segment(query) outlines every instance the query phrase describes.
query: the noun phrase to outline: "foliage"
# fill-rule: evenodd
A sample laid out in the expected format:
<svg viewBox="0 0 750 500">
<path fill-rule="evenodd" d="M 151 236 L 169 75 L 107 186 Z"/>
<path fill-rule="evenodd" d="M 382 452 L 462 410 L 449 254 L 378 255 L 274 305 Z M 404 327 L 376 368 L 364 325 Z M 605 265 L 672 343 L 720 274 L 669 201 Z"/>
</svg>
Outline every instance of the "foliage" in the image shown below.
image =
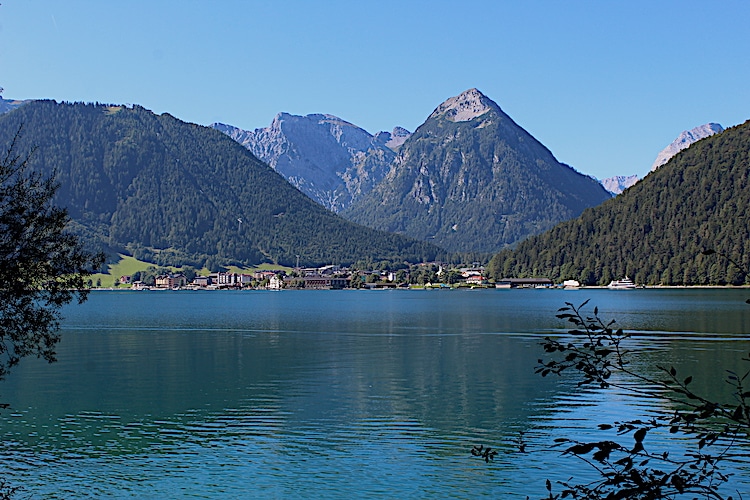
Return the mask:
<svg viewBox="0 0 750 500">
<path fill-rule="evenodd" d="M 494 450 L 490 447 L 484 448 L 484 445 L 474 445 L 471 451 L 472 455 L 480 457 L 485 460 L 486 463 L 489 463 L 490 461 L 494 461 L 494 457 L 498 454 L 497 450 Z"/>
<path fill-rule="evenodd" d="M 18 486 L 13 486 L 9 483 L 4 480 L 0 479 L 0 500 L 10 500 L 17 496 L 15 495 L 24 489 Z"/>
<path fill-rule="evenodd" d="M 695 143 L 622 194 L 598 206 L 584 211 L 577 219 L 562 223 L 542 234 L 523 241 L 514 248 L 505 250 L 494 256 L 488 267 L 491 278 L 544 276 L 554 280 L 575 279 L 585 284 L 605 284 L 628 274 L 636 283 L 656 285 L 744 284 L 748 279 L 727 261 L 697 255 L 707 246 L 716 246 L 715 250 L 744 262 L 750 260 L 750 226 L 744 216 L 745 207 L 750 205 L 750 121 L 723 132 Z"/>
<path fill-rule="evenodd" d="M 565 498 L 584 499 L 657 499 L 675 498 L 685 495 L 699 495 L 704 498 L 724 499 L 719 489 L 729 478 L 720 466 L 727 462 L 747 462 L 748 454 L 739 450 L 750 445 L 750 392 L 747 386 L 749 371 L 742 374 L 730 372 L 727 380 L 734 389 L 734 401 L 718 401 L 710 395 L 699 394 L 691 388 L 692 376 L 681 377 L 674 367 L 657 367 L 662 376 L 655 379 L 632 368 L 626 347 L 630 334 L 616 328 L 613 320 L 605 324 L 594 307 L 592 317 L 583 313 L 587 301 L 577 307 L 570 303 L 559 310 L 558 317 L 573 324 L 569 339 L 545 338 L 543 349 L 553 358 L 540 361 L 536 371 L 543 376 L 571 371 L 580 375 L 579 386 L 592 386 L 604 389 L 615 387 L 661 403 L 668 401 L 675 410 L 665 409 L 648 418 L 598 425 L 601 430 L 615 433 L 616 437 L 599 441 L 584 441 L 561 437 L 555 442 L 564 448 L 564 453 L 575 456 L 591 466 L 598 474 L 598 479 L 586 484 L 561 483 L 562 493 L 553 493 L 552 483 L 546 482 L 550 500 Z M 688 444 L 684 456 L 675 456 L 666 451 L 658 451 L 646 445 L 646 437 L 656 432 L 665 433 Z M 655 404 L 654 408 L 664 408 L 663 404 Z"/>
<path fill-rule="evenodd" d="M 23 156 L 16 153 L 22 132 L 19 126 L 6 154 L 0 160 L 0 285 L 0 380 L 24 357 L 33 355 L 51 362 L 55 360 L 55 347 L 59 339 L 58 331 L 61 307 L 75 299 L 82 303 L 87 297 L 85 286 L 86 277 L 102 263 L 102 257 L 85 252 L 77 236 L 65 231 L 69 218 L 65 210 L 54 206 L 52 202 L 57 186 L 53 176 L 46 176 L 29 168 L 31 155 Z"/>
<path fill-rule="evenodd" d="M 437 274 L 438 266 L 431 264 L 426 265 L 420 265 L 413 268 L 409 276 L 409 284 L 424 285 L 430 283 L 438 283 L 440 280 Z"/>
<path fill-rule="evenodd" d="M 598 204 L 611 197 L 598 182 L 557 161 L 549 151 L 492 103 L 491 110 L 470 121 L 454 122 L 441 115 L 433 115 L 404 143 L 389 173 L 381 183 L 342 213 L 345 217 L 368 226 L 433 242 L 451 252 L 494 252 L 578 215 L 586 208 Z"/>
<path fill-rule="evenodd" d="M 48 175 L 57 171 L 60 185 L 54 202 L 67 208 L 74 222 L 72 228 L 90 248 L 103 249 L 112 253 L 129 253 L 136 258 L 162 266 L 225 267 L 232 264 L 246 266 L 267 262 L 277 265 L 294 265 L 299 254 L 300 265 L 349 264 L 362 257 L 383 260 L 418 262 L 434 259 L 440 249 L 431 244 L 373 230 L 348 222 L 316 204 L 241 146 L 220 131 L 183 122 L 167 114 L 157 115 L 139 106 L 128 107 L 93 104 L 59 104 L 52 101 L 34 101 L 0 117 L 0 141 L 23 121 L 29 131 L 26 142 L 40 146 L 30 166 Z"/>
</svg>

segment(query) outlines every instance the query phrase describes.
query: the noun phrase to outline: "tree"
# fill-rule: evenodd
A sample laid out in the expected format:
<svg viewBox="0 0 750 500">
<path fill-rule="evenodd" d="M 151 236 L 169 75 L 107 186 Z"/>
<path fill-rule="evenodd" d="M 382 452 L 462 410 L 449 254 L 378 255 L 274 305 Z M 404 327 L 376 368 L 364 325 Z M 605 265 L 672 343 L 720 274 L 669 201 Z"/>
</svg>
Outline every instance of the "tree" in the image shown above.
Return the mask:
<svg viewBox="0 0 750 500">
<path fill-rule="evenodd" d="M 77 237 L 66 231 L 66 226 L 70 220 L 66 210 L 53 206 L 52 199 L 57 188 L 54 176 L 46 177 L 29 169 L 29 162 L 34 150 L 24 157 L 16 152 L 16 145 L 23 130 L 19 128 L 6 153 L 0 160 L 0 381 L 24 357 L 33 355 L 51 362 L 55 360 L 55 347 L 59 339 L 58 331 L 62 307 L 75 299 L 80 303 L 86 300 L 88 292 L 86 287 L 87 277 L 103 262 L 103 256 L 87 253 Z"/>
<path fill-rule="evenodd" d="M 191 266 L 186 266 L 182 268 L 182 273 L 184 274 L 186 279 L 188 283 L 191 283 L 195 278 L 197 274 L 196 269 Z"/>
</svg>

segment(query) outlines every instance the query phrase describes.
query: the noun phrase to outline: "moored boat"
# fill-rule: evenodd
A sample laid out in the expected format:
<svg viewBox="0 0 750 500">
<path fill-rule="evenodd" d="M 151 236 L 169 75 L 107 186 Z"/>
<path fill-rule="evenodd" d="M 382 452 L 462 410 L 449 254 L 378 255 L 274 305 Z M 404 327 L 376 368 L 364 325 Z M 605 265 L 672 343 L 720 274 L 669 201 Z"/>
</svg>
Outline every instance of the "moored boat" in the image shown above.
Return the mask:
<svg viewBox="0 0 750 500">
<path fill-rule="evenodd" d="M 581 286 L 580 282 L 576 280 L 565 280 L 563 283 L 563 288 L 566 289 L 579 289 Z"/>
<path fill-rule="evenodd" d="M 612 289 L 635 289 L 636 287 L 635 283 L 627 276 L 620 280 L 614 280 L 610 282 L 607 288 Z"/>
</svg>

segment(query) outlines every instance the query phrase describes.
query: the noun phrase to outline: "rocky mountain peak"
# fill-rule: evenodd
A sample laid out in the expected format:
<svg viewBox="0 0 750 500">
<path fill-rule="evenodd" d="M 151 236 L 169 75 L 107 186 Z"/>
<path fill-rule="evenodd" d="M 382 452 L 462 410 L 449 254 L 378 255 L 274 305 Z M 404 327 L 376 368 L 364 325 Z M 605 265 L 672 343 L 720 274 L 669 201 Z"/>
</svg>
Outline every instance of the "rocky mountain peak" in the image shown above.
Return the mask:
<svg viewBox="0 0 750 500">
<path fill-rule="evenodd" d="M 609 192 L 615 195 L 619 194 L 639 181 L 639 177 L 636 175 L 629 175 L 627 176 L 615 176 L 604 179 L 600 181 L 603 187 Z"/>
<path fill-rule="evenodd" d="M 489 111 L 494 103 L 475 88 L 472 88 L 455 97 L 450 98 L 444 102 L 431 114 L 429 118 L 435 118 L 442 116 L 451 121 L 456 122 L 470 121 L 484 114 Z"/>
<path fill-rule="evenodd" d="M 395 155 L 390 134 L 386 137 L 374 137 L 363 129 L 334 115 L 326 114 L 312 114 L 300 116 L 282 112 L 276 115 L 269 127 L 247 131 L 220 124 L 212 125 L 239 142 L 283 176 L 292 184 L 314 200 L 333 211 L 339 211 L 347 207 L 354 200 L 371 190 L 383 177 Z"/>
<path fill-rule="evenodd" d="M 651 168 L 652 171 L 667 163 L 672 157 L 695 142 L 702 139 L 718 133 L 723 132 L 724 128 L 719 124 L 715 123 L 708 123 L 689 130 L 684 131 L 669 145 L 659 153 Z"/>
<path fill-rule="evenodd" d="M 497 104 L 474 88 L 443 102 L 401 147 L 390 169 L 383 179 L 370 193 L 355 201 L 342 215 L 353 221 L 371 227 L 435 243 L 450 252 L 493 252 L 579 214 L 586 208 L 602 202 L 611 196 L 596 181 L 557 161 L 549 150 L 503 112 Z"/>
<path fill-rule="evenodd" d="M 375 140 L 383 144 L 387 147 L 395 151 L 397 151 L 402 144 L 413 134 L 406 129 L 397 126 L 390 132 L 383 131 L 379 132 L 375 135 Z"/>
</svg>

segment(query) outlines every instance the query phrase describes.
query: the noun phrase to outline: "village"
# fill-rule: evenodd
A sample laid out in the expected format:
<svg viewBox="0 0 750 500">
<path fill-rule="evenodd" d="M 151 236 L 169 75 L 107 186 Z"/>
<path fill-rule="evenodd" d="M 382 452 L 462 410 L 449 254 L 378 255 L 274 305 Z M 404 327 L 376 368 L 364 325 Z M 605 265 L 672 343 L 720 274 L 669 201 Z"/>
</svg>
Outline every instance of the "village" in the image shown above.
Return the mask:
<svg viewBox="0 0 750 500">
<path fill-rule="evenodd" d="M 214 272 L 207 275 L 196 275 L 191 281 L 184 273 L 170 273 L 157 275 L 151 283 L 138 280 L 133 281 L 132 276 L 121 276 L 116 285 L 138 290 L 251 290 L 266 289 L 271 290 L 294 289 L 336 290 L 343 289 L 405 289 L 500 288 L 547 288 L 556 286 L 548 278 L 515 278 L 492 282 L 487 279 L 484 267 L 477 264 L 473 266 L 447 270 L 439 263 L 427 263 L 416 266 L 410 270 L 388 271 L 373 270 L 367 271 L 349 269 L 334 265 L 329 265 L 317 268 L 296 268 L 290 271 L 283 269 L 260 270 L 249 273 L 235 272 Z M 566 282 L 563 286 L 581 286 L 577 283 Z"/>
</svg>

